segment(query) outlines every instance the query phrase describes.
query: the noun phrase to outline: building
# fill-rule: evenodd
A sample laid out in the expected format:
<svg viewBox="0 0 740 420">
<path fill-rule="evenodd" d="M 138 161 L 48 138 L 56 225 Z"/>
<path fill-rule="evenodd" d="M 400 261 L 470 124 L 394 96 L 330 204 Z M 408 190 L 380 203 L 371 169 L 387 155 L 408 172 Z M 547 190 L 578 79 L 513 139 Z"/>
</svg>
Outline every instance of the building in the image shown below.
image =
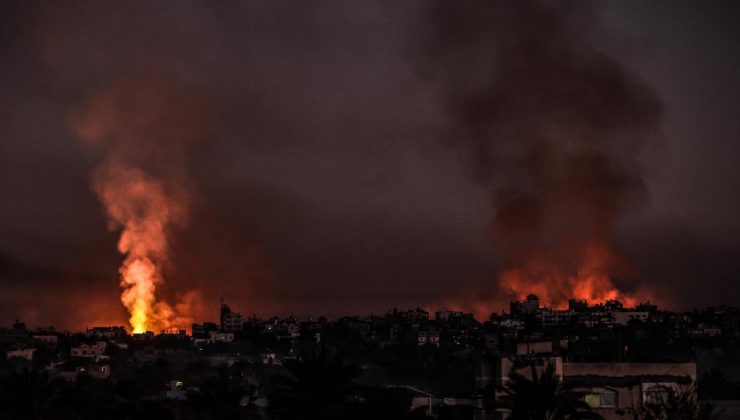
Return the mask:
<svg viewBox="0 0 740 420">
<path fill-rule="evenodd" d="M 438 347 L 440 346 L 440 332 L 437 330 L 429 330 L 427 333 L 427 340 L 428 344 Z"/>
<path fill-rule="evenodd" d="M 641 321 L 643 322 L 648 320 L 650 314 L 645 311 L 616 311 L 611 313 L 615 325 L 628 325 L 629 322 L 633 320 Z"/>
<path fill-rule="evenodd" d="M 234 341 L 234 335 L 235 334 L 231 333 L 212 331 L 209 334 L 209 342 L 212 343 L 221 342 L 228 343 Z"/>
<path fill-rule="evenodd" d="M 722 330 L 722 334 L 727 335 L 735 336 L 740 335 L 740 311 L 736 308 L 729 308 L 721 314 Z"/>
<path fill-rule="evenodd" d="M 520 341 L 516 343 L 516 354 L 519 355 L 546 354 L 558 354 L 563 349 L 568 349 L 568 340 L 532 340 L 530 341 Z"/>
<path fill-rule="evenodd" d="M 242 326 L 244 321 L 241 313 L 232 311 L 230 307 L 224 303 L 222 299 L 220 310 L 220 327 L 221 331 L 228 332 L 236 332 L 242 330 Z"/>
<path fill-rule="evenodd" d="M 267 351 L 262 353 L 258 353 L 257 362 L 262 365 L 280 365 L 281 363 L 274 352 Z"/>
<path fill-rule="evenodd" d="M 138 362 L 143 363 L 152 363 L 156 361 L 160 356 L 161 352 L 152 346 L 146 346 L 146 347 L 134 351 L 134 357 Z"/>
<path fill-rule="evenodd" d="M 409 310 L 401 313 L 401 318 L 406 320 L 410 322 L 414 322 L 429 321 L 429 313 L 425 310 L 421 308 L 417 308 L 415 309 Z"/>
<path fill-rule="evenodd" d="M 595 412 L 603 416 L 605 420 L 613 420 L 626 418 L 620 413 L 626 413 L 628 418 L 645 404 L 666 401 L 670 395 L 678 395 L 686 393 L 695 393 L 697 374 L 696 363 L 563 363 L 563 380 L 566 385 L 574 386 L 576 390 L 585 393 L 584 399 Z"/>
<path fill-rule="evenodd" d="M 565 385 L 584 395 L 584 399 L 594 411 L 606 420 L 631 419 L 647 403 L 666 400 L 668 396 L 694 392 L 697 378 L 696 364 L 692 362 L 680 363 L 570 363 L 557 356 L 545 356 L 526 360 L 517 360 L 503 357 L 481 364 L 476 373 L 476 388 L 481 392 L 492 384 L 500 388 L 508 383 L 511 371 L 531 378 L 532 367 L 540 375 L 548 365 L 553 365 L 555 373 Z M 481 420 L 502 420 L 508 417 L 507 409 L 498 409 L 492 412 L 480 411 L 475 417 Z M 504 392 L 496 391 L 496 398 L 501 398 Z"/>
<path fill-rule="evenodd" d="M 187 400 L 187 391 L 183 381 L 178 379 L 174 379 L 170 381 L 169 387 L 164 394 L 164 398 L 170 400 L 183 401 Z"/>
<path fill-rule="evenodd" d="M 588 309 L 588 304 L 586 300 L 569 299 L 568 306 L 568 310 L 572 312 L 586 312 Z"/>
<path fill-rule="evenodd" d="M 536 310 L 536 315 L 544 327 L 551 327 L 572 325 L 577 318 L 577 313 L 569 310 L 553 310 L 542 308 Z"/>
<path fill-rule="evenodd" d="M 512 315 L 522 315 L 535 314 L 540 307 L 540 302 L 538 296 L 531 294 L 526 297 L 527 298 L 523 301 L 510 302 L 510 311 Z"/>
<path fill-rule="evenodd" d="M 33 360 L 33 356 L 36 350 L 35 348 L 24 348 L 22 349 L 11 350 L 6 353 L 7 359 L 16 358 L 22 358 L 31 361 Z"/>
<path fill-rule="evenodd" d="M 105 352 L 108 343 L 103 341 L 99 341 L 93 344 L 83 343 L 76 347 L 71 347 L 70 353 L 72 357 L 89 357 L 93 358 L 102 356 Z"/>
<path fill-rule="evenodd" d="M 91 363 L 85 366 L 81 366 L 77 368 L 78 373 L 83 373 L 88 375 L 93 378 L 100 379 L 107 379 L 110 375 L 110 365 L 104 364 Z"/>
<path fill-rule="evenodd" d="M 517 319 L 507 316 L 500 316 L 492 315 L 490 318 L 491 325 L 506 329 L 515 330 L 524 330 L 526 323 L 522 320 Z"/>
<path fill-rule="evenodd" d="M 436 321 L 440 322 L 444 322 L 449 321 L 456 318 L 460 318 L 464 316 L 464 313 L 459 311 L 437 311 L 439 312 L 435 312 L 435 317 Z"/>
<path fill-rule="evenodd" d="M 419 330 L 417 333 L 417 344 L 420 346 L 428 345 L 432 345 L 436 347 L 440 347 L 440 335 L 438 330 L 432 329 L 427 330 Z"/>
<path fill-rule="evenodd" d="M 144 341 L 151 340 L 155 338 L 155 334 L 151 331 L 146 331 L 142 333 L 134 333 L 132 334 L 132 338 L 137 341 Z"/>
<path fill-rule="evenodd" d="M 121 326 L 99 326 L 87 328 L 85 334 L 89 337 L 99 338 L 116 339 L 120 339 L 128 335 L 125 327 Z"/>
<path fill-rule="evenodd" d="M 211 331 L 219 331 L 219 325 L 213 322 L 206 322 L 202 323 L 192 323 L 192 336 L 199 338 L 204 338 L 208 337 Z"/>
<path fill-rule="evenodd" d="M 696 327 L 688 330 L 688 334 L 695 337 L 700 336 L 718 336 L 722 334 L 722 329 L 719 327 L 711 324 L 705 323 L 699 323 Z"/>
<path fill-rule="evenodd" d="M 58 336 L 53 334 L 34 334 L 32 337 L 34 341 L 38 341 L 36 342 L 42 343 L 48 346 L 56 346 L 56 345 L 58 341 Z"/>
<path fill-rule="evenodd" d="M 64 379 L 71 382 L 77 380 L 79 375 L 86 375 L 92 378 L 99 379 L 107 379 L 111 374 L 110 365 L 106 364 L 92 363 L 88 361 L 80 360 L 75 361 L 69 361 L 57 366 L 55 370 L 60 378 Z"/>
</svg>

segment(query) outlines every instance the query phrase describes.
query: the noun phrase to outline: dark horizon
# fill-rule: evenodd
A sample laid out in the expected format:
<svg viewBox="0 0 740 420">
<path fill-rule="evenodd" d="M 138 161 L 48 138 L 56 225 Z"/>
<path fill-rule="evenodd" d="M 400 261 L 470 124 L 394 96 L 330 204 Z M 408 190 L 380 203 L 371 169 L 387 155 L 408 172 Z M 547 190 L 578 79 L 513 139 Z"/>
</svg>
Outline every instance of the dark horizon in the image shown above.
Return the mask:
<svg viewBox="0 0 740 420">
<path fill-rule="evenodd" d="M 228 301 L 219 299 L 213 306 L 206 309 L 207 314 L 202 319 L 193 319 L 195 324 L 212 323 L 218 324 L 220 309 L 224 303 L 234 312 L 240 313 L 244 318 L 245 323 L 252 318 L 262 321 L 277 319 L 283 321 L 294 317 L 298 322 L 313 321 L 324 318 L 331 322 L 344 318 L 357 318 L 382 317 L 396 312 L 400 313 L 422 309 L 431 316 L 441 312 L 454 312 L 473 316 L 477 321 L 482 323 L 488 320 L 490 316 L 507 316 L 512 314 L 510 306 L 518 302 L 523 302 L 527 299 L 520 300 L 512 300 L 500 309 L 494 309 L 489 313 L 475 313 L 460 307 L 454 308 L 439 307 L 433 308 L 414 305 L 403 307 L 391 307 L 381 311 L 365 313 L 357 313 L 321 314 L 300 316 L 290 313 L 278 313 L 268 314 L 249 312 L 239 307 L 231 305 Z M 17 316 L 12 322 L 0 324 L 0 328 L 6 328 L 14 323 L 22 323 L 30 331 L 52 328 L 56 331 L 68 331 L 72 333 L 83 332 L 88 329 L 104 327 L 114 327 L 123 326 L 131 335 L 132 329 L 125 319 L 117 323 L 91 323 L 78 328 L 66 328 L 51 324 L 32 325 Z M 656 306 L 658 312 L 667 313 L 687 313 L 728 308 L 733 310 L 737 307 L 725 303 L 710 305 L 706 307 L 697 307 L 681 310 L 676 310 L 655 305 L 649 301 L 641 301 L 636 307 L 624 306 L 623 310 L 628 312 L 637 310 L 641 307 L 646 308 L 652 305 Z M 589 310 L 608 304 L 609 302 L 590 304 L 584 301 L 575 301 L 587 303 Z M 156 334 L 163 333 L 173 333 L 178 329 L 174 327 L 170 330 L 148 331 Z M 542 305 L 540 309 L 555 311 L 568 311 L 572 309 L 558 309 Z M 187 326 L 186 330 L 190 331 L 190 326 Z M 652 312 L 655 309 L 649 308 Z"/>
</svg>

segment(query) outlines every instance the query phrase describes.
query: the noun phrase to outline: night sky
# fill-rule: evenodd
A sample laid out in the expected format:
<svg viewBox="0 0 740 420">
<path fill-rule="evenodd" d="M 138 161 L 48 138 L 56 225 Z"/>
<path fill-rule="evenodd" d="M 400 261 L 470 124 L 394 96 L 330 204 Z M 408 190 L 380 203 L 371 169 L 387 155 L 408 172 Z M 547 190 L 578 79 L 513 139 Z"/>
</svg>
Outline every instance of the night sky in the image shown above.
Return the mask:
<svg viewBox="0 0 740 420">
<path fill-rule="evenodd" d="M 23 1 L 0 2 L 0 324 L 20 318 L 31 324 L 78 328 L 97 323 L 124 323 L 128 316 L 120 301 L 118 235 L 96 194 L 96 167 L 121 157 L 187 191 L 188 218 L 167 231 L 171 248 L 158 295 L 173 304 L 193 290 L 202 298 L 190 308 L 197 319 L 215 319 L 219 297 L 246 313 L 306 316 L 381 313 L 395 306 L 500 311 L 513 296 L 498 284 L 500 273 L 535 252 L 555 258 L 583 236 L 569 228 L 575 219 L 594 226 L 620 254 L 620 269 L 610 274 L 618 289 L 674 309 L 740 302 L 740 5 L 736 2 L 638 1 L 567 3 L 340 1 L 303 2 Z M 127 134 L 95 142 L 99 120 Z M 94 107 L 106 98 L 125 102 L 114 113 Z M 575 161 L 553 158 L 576 149 Z M 582 169 L 565 177 L 561 164 Z"/>
</svg>

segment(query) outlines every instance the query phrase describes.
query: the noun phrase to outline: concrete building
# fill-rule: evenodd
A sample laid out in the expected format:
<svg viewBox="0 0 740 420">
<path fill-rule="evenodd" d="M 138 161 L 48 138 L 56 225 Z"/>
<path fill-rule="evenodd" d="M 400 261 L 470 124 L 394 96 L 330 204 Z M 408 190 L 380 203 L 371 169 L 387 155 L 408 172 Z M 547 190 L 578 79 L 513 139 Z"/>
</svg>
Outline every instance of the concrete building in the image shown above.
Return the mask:
<svg viewBox="0 0 740 420">
<path fill-rule="evenodd" d="M 110 375 L 110 365 L 106 364 L 92 363 L 84 361 L 74 362 L 70 361 L 63 364 L 64 365 L 58 366 L 55 370 L 58 376 L 63 379 L 72 382 L 77 380 L 78 376 L 82 374 L 97 379 L 107 379 Z"/>
<path fill-rule="evenodd" d="M 78 346 L 71 348 L 70 353 L 71 357 L 88 357 L 93 358 L 102 356 L 105 352 L 107 346 L 107 342 L 101 341 L 91 344 L 83 343 Z"/>
<path fill-rule="evenodd" d="M 86 336 L 91 337 L 99 338 L 116 339 L 120 339 L 127 336 L 127 332 L 124 326 L 97 326 L 95 327 L 91 327 L 86 329 Z"/>
<path fill-rule="evenodd" d="M 24 348 L 22 349 L 18 349 L 7 351 L 6 355 L 8 359 L 15 358 L 22 358 L 31 361 L 33 360 L 33 356 L 36 350 L 35 348 Z"/>
<path fill-rule="evenodd" d="M 402 314 L 402 317 L 409 321 L 413 322 L 428 321 L 429 319 L 429 314 L 425 309 L 417 308 L 413 310 L 409 310 Z"/>
<path fill-rule="evenodd" d="M 212 343 L 221 342 L 228 343 L 234 341 L 234 335 L 235 334 L 231 333 L 212 331 L 209 334 L 209 342 Z"/>
<path fill-rule="evenodd" d="M 300 327 L 297 323 L 293 322 L 285 321 L 281 321 L 273 325 L 271 332 L 275 335 L 278 340 L 285 339 L 292 339 L 296 338 L 300 336 Z"/>
<path fill-rule="evenodd" d="M 570 325 L 577 319 L 577 313 L 569 310 L 554 310 L 541 308 L 536 311 L 536 315 L 544 327 L 550 327 Z"/>
<path fill-rule="evenodd" d="M 170 400 L 183 401 L 187 400 L 187 391 L 183 381 L 178 379 L 174 379 L 170 381 L 169 387 L 164 394 L 164 398 Z"/>
<path fill-rule="evenodd" d="M 516 301 L 510 303 L 510 313 L 513 315 L 523 315 L 532 314 L 536 313 L 540 306 L 540 302 L 538 296 L 533 294 L 529 294 L 524 301 Z"/>
<path fill-rule="evenodd" d="M 671 395 L 695 392 L 697 376 L 696 363 L 563 363 L 563 379 L 564 383 L 585 394 L 584 398 L 594 411 L 608 420 L 612 420 L 629 418 L 646 403 L 664 401 Z"/>
<path fill-rule="evenodd" d="M 191 331 L 193 337 L 203 338 L 207 337 L 211 331 L 217 331 L 221 328 L 216 323 L 210 322 L 205 322 L 203 323 L 193 323 Z"/>
<path fill-rule="evenodd" d="M 616 311 L 611 313 L 615 325 L 628 325 L 629 322 L 633 320 L 642 321 L 647 321 L 649 317 L 649 313 L 645 311 Z"/>
<path fill-rule="evenodd" d="M 107 379 L 110 375 L 110 365 L 106 364 L 90 364 L 85 366 L 81 366 L 77 368 L 78 373 L 83 373 L 97 379 Z"/>
<path fill-rule="evenodd" d="M 509 382 L 511 371 L 530 378 L 532 362 L 537 373 L 541 374 L 548 365 L 552 364 L 556 375 L 560 377 L 564 385 L 584 394 L 584 399 L 595 412 L 603 416 L 605 420 L 621 420 L 632 419 L 635 413 L 643 407 L 646 402 L 653 402 L 666 399 L 670 394 L 694 393 L 697 377 L 696 364 L 692 362 L 682 363 L 571 363 L 565 362 L 559 357 L 541 357 L 518 362 L 508 358 L 499 358 L 491 362 L 482 363 L 476 374 L 476 387 L 481 394 L 490 383 L 500 388 Z M 475 419 L 486 420 L 502 420 L 509 417 L 506 409 L 499 409 L 493 412 L 478 411 Z M 501 398 L 504 394 L 498 390 L 495 398 Z"/>
<path fill-rule="evenodd" d="M 274 352 L 262 352 L 264 353 L 259 353 L 257 359 L 258 363 L 262 365 L 280 365 L 281 363 Z"/>
<path fill-rule="evenodd" d="M 58 340 L 58 336 L 53 334 L 34 334 L 32 337 L 34 341 L 45 344 L 49 346 L 54 346 L 57 344 Z"/>
<path fill-rule="evenodd" d="M 417 345 L 422 346 L 429 344 L 438 347 L 440 346 L 440 335 L 438 330 L 431 329 L 429 330 L 419 330 L 417 333 Z"/>
<path fill-rule="evenodd" d="M 224 303 L 222 299 L 220 310 L 220 325 L 221 331 L 228 332 L 234 332 L 241 331 L 244 321 L 243 317 L 241 313 L 232 311 L 230 307 Z"/>
<path fill-rule="evenodd" d="M 435 312 L 435 317 L 436 321 L 440 322 L 444 322 L 449 321 L 453 319 L 460 318 L 464 316 L 464 313 L 459 311 L 439 311 Z"/>
<path fill-rule="evenodd" d="M 516 342 L 516 354 L 519 355 L 546 354 L 557 354 L 562 350 L 568 348 L 568 340 L 563 339 L 559 340 L 547 340 L 525 341 Z"/>
</svg>

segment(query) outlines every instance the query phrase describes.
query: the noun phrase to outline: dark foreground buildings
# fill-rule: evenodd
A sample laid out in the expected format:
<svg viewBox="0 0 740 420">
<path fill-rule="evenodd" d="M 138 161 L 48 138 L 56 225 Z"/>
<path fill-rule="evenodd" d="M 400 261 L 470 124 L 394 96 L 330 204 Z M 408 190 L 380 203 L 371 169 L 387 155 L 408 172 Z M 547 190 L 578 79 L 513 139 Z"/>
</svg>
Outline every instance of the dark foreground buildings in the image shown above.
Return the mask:
<svg viewBox="0 0 740 420">
<path fill-rule="evenodd" d="M 521 302 L 513 302 L 508 313 L 494 314 L 482 322 L 470 314 L 452 311 L 392 310 L 383 315 L 353 316 L 336 319 L 246 318 L 222 302 L 218 321 L 193 324 L 191 332 L 128 335 L 124 327 L 93 327 L 81 334 L 47 328 L 29 329 L 20 322 L 0 330 L 2 382 L 0 396 L 8 392 L 14 380 L 32 383 L 42 377 L 57 384 L 67 397 L 53 399 L 52 413 L 70 412 L 69 418 L 91 418 L 71 396 L 80 394 L 106 418 L 136 418 L 157 412 L 156 418 L 205 418 L 294 419 L 305 418 L 504 419 L 528 396 L 522 391 L 511 393 L 518 383 L 538 389 L 555 380 L 556 401 L 576 397 L 574 406 L 608 419 L 656 418 L 649 412 L 683 404 L 697 416 L 705 401 L 724 409 L 724 418 L 733 418 L 734 401 L 740 400 L 739 310 L 725 306 L 683 313 L 664 311 L 649 303 L 626 309 L 616 300 L 593 306 L 573 300 L 565 310 L 544 309 L 533 295 Z M 22 418 L 24 399 L 0 400 L 0 418 Z M 541 397 L 524 405 L 535 406 L 545 400 Z"/>
</svg>

